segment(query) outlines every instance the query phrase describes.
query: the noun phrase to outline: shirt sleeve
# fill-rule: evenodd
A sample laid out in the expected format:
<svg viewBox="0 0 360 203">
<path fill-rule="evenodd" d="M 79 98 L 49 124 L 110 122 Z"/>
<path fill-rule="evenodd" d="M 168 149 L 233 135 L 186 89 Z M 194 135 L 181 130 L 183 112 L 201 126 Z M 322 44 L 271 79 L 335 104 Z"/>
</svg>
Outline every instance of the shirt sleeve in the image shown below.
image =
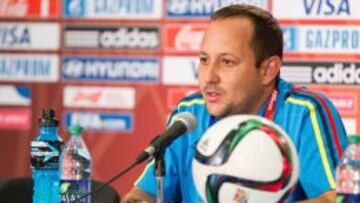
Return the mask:
<svg viewBox="0 0 360 203">
<path fill-rule="evenodd" d="M 346 145 L 346 134 L 340 117 L 331 103 L 327 100 L 323 100 L 323 105 L 309 101 L 304 103 L 308 110 L 304 115 L 301 125 L 302 126 L 300 138 L 300 144 L 298 147 L 298 151 L 300 166 L 299 182 L 301 185 L 308 198 L 314 198 L 329 190 L 335 189 L 335 169 L 343 150 Z"/>
</svg>

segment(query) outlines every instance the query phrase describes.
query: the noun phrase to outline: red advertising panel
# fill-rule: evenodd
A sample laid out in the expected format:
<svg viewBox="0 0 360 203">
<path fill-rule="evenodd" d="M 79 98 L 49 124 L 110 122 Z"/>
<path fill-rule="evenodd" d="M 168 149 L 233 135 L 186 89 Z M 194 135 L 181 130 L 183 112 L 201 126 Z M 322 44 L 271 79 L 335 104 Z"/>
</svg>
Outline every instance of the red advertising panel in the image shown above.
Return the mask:
<svg viewBox="0 0 360 203">
<path fill-rule="evenodd" d="M 0 108 L 0 129 L 12 129 L 23 130 L 27 130 L 30 128 L 31 120 L 31 113 L 30 109 L 16 108 Z"/>
<path fill-rule="evenodd" d="M 187 23 L 185 24 L 179 23 L 175 24 L 170 24 L 165 27 L 165 42 L 164 46 L 165 51 L 169 52 L 190 53 L 192 52 L 195 53 L 199 50 L 201 42 L 202 39 L 206 28 L 206 24 L 204 23 L 200 24 L 200 23 L 195 24 Z"/>
<path fill-rule="evenodd" d="M 60 0 L 1 0 L 0 3 L 0 18 L 18 18 L 22 17 L 27 18 L 25 17 L 44 18 L 50 18 L 57 17 L 59 16 L 60 6 Z"/>
</svg>

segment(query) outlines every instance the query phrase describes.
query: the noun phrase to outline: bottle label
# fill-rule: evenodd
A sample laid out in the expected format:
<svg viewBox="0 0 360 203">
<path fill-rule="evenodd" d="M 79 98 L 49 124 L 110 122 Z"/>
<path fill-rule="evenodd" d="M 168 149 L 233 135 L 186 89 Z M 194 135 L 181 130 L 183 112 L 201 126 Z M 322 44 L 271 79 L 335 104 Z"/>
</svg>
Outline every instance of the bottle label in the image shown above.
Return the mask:
<svg viewBox="0 0 360 203">
<path fill-rule="evenodd" d="M 75 199 L 77 203 L 90 203 L 90 197 L 89 195 L 78 200 L 77 200 L 77 199 L 90 192 L 90 180 L 88 179 L 84 179 L 82 180 L 61 180 L 60 187 L 61 203 L 69 203 L 75 201 Z"/>
<path fill-rule="evenodd" d="M 37 169 L 55 169 L 59 168 L 59 158 L 61 153 L 63 142 L 59 141 L 41 141 L 35 140 L 31 142 L 31 150 L 30 154 L 31 158 L 31 166 Z"/>
</svg>

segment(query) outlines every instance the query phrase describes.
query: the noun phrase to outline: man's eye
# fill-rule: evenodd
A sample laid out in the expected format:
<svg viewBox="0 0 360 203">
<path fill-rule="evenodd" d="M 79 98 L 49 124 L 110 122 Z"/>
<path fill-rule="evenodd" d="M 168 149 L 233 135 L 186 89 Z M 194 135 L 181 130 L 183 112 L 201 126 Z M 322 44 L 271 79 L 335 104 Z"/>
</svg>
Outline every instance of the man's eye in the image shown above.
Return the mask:
<svg viewBox="0 0 360 203">
<path fill-rule="evenodd" d="M 232 60 L 226 59 L 222 59 L 222 63 L 226 66 L 231 66 L 235 64 Z"/>
<path fill-rule="evenodd" d="M 199 60 L 200 63 L 203 64 L 207 64 L 208 60 L 206 57 L 200 57 Z"/>
</svg>

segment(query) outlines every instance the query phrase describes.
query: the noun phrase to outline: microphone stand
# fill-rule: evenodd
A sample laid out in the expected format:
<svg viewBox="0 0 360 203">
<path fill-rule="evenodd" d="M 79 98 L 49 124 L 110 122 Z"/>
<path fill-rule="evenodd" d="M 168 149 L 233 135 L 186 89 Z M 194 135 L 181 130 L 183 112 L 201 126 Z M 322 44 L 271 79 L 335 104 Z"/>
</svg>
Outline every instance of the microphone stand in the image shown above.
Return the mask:
<svg viewBox="0 0 360 203">
<path fill-rule="evenodd" d="M 164 154 L 164 150 L 162 146 L 159 146 L 156 150 L 154 154 L 155 164 L 155 174 L 157 181 L 157 194 L 156 203 L 163 203 L 164 201 L 164 185 L 165 167 Z"/>
</svg>

